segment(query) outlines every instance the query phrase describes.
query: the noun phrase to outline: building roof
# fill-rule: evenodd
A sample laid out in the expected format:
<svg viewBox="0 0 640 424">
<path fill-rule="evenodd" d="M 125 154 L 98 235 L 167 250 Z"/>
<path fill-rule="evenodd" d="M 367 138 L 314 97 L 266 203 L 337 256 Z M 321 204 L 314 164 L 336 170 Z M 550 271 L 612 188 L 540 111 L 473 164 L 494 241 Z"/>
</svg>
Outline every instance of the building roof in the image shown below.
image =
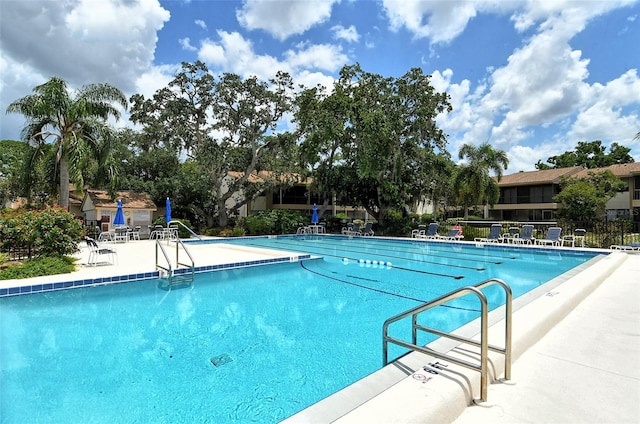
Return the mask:
<svg viewBox="0 0 640 424">
<path fill-rule="evenodd" d="M 587 177 L 589 173 L 597 173 L 609 170 L 618 177 L 629 177 L 633 176 L 640 175 L 640 162 L 632 162 L 634 163 L 618 164 L 612 165 L 607 167 L 587 169 L 584 169 L 572 176 L 579 178 L 583 178 Z"/>
<path fill-rule="evenodd" d="M 115 198 L 113 199 L 106 190 L 86 190 L 86 196 L 90 197 L 92 202 L 95 207 L 117 207 L 117 201 L 122 200 L 124 208 L 135 209 L 144 209 L 157 210 L 157 207 L 151 198 L 149 194 L 143 192 L 123 191 L 119 191 L 115 193 Z"/>
<path fill-rule="evenodd" d="M 264 182 L 278 178 L 282 182 L 290 182 L 292 181 L 297 184 L 310 184 L 312 180 L 310 177 L 305 179 L 300 175 L 296 173 L 280 174 L 276 174 L 270 171 L 258 171 L 260 172 L 253 171 L 249 176 L 247 180 L 250 183 L 260 183 Z M 241 178 L 244 174 L 243 172 L 235 171 L 229 171 L 227 175 L 235 179 Z"/>
<path fill-rule="evenodd" d="M 583 167 L 578 167 L 563 168 L 544 170 L 530 171 L 520 172 L 508 175 L 504 175 L 498 183 L 500 187 L 529 185 L 540 184 L 546 184 L 559 183 L 561 177 L 575 174 L 583 170 Z"/>
</svg>

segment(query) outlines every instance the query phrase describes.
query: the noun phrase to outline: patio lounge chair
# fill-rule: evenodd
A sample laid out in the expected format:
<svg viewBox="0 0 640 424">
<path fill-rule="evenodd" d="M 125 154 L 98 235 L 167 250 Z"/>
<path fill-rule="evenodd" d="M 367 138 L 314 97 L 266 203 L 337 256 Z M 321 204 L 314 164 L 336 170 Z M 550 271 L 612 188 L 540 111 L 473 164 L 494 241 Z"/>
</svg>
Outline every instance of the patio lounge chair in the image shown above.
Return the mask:
<svg viewBox="0 0 640 424">
<path fill-rule="evenodd" d="M 504 235 L 503 234 L 502 240 L 507 243 L 515 243 L 514 238 L 518 238 L 520 235 L 520 228 L 518 227 L 509 227 L 508 233 Z"/>
<path fill-rule="evenodd" d="M 534 225 L 528 224 L 522 225 L 522 231 L 519 236 L 511 239 L 514 243 L 525 244 L 532 244 L 535 239 L 533 235 Z"/>
<path fill-rule="evenodd" d="M 572 235 L 568 235 L 563 237 L 562 242 L 563 247 L 566 243 L 571 245 L 571 247 L 575 247 L 579 243 L 580 247 L 584 247 L 584 242 L 586 234 L 586 229 L 575 229 Z"/>
<path fill-rule="evenodd" d="M 360 230 L 360 224 L 358 223 L 354 223 L 351 227 L 351 228 L 346 230 L 345 232 L 343 229 L 343 234 L 350 236 L 358 235 L 362 235 L 361 231 Z"/>
<path fill-rule="evenodd" d="M 114 264 L 117 259 L 117 251 L 111 247 L 106 247 L 101 245 L 95 240 L 89 237 L 85 237 L 85 241 L 89 250 L 89 257 L 86 263 L 91 266 L 95 266 L 99 263 L 98 258 L 102 256 L 108 258 L 108 264 Z"/>
<path fill-rule="evenodd" d="M 372 224 L 371 222 L 367 222 L 365 225 L 364 229 L 361 231 L 361 235 L 366 236 L 372 236 L 374 235 L 374 231 L 372 229 Z"/>
<path fill-rule="evenodd" d="M 424 234 L 418 234 L 417 233 L 416 238 L 428 239 L 432 239 L 437 238 L 438 234 L 437 232 L 439 225 L 438 223 L 432 222 L 434 223 L 430 223 Z"/>
<path fill-rule="evenodd" d="M 630 252 L 640 252 L 640 242 L 633 242 L 625 245 L 612 245 L 611 244 L 610 249 L 616 250 L 620 250 Z"/>
<path fill-rule="evenodd" d="M 560 246 L 562 242 L 561 234 L 562 228 L 558 227 L 550 227 L 547 231 L 546 236 L 541 239 L 536 239 L 535 243 L 538 244 L 543 245 L 552 244 L 550 245 Z"/>
<path fill-rule="evenodd" d="M 501 234 L 502 232 L 502 224 L 491 224 L 490 231 L 488 237 L 478 237 L 474 238 L 474 241 L 479 242 L 496 242 L 494 243 L 501 242 L 503 239 Z"/>
<path fill-rule="evenodd" d="M 417 229 L 413 229 L 411 233 L 411 237 L 414 238 L 418 237 L 417 236 L 426 234 L 426 225 L 420 224 Z"/>
<path fill-rule="evenodd" d="M 460 233 L 460 229 L 455 227 L 451 229 L 447 235 L 439 235 L 435 238 L 445 240 L 459 240 L 463 239 L 464 236 Z"/>
</svg>

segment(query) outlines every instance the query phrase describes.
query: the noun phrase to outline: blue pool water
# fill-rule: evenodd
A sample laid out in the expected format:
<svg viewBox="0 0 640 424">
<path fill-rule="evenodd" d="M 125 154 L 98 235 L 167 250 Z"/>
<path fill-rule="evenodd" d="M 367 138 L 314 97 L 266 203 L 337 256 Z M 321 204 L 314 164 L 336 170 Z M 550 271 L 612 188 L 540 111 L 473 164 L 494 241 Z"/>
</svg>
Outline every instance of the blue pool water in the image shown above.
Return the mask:
<svg viewBox="0 0 640 424">
<path fill-rule="evenodd" d="M 75 423 L 277 422 L 382 367 L 381 332 L 384 319 L 457 288 L 498 277 L 510 284 L 516 297 L 585 262 L 596 255 L 560 250 L 509 249 L 505 247 L 370 239 L 304 236 L 238 240 L 245 245 L 311 253 L 322 258 L 307 261 L 199 274 L 190 286 L 167 291 L 159 288 L 159 282 L 151 280 L 18 296 L 0 299 L 0 369 L 2 422 Z M 478 299 L 464 297 L 423 317 L 439 328 L 451 330 L 477 317 Z M 493 309 L 503 301 L 501 290 L 487 291 Z M 394 337 L 408 337 L 408 326 L 398 325 L 391 330 Z M 397 347 L 389 352 L 393 358 L 405 352 Z"/>
</svg>

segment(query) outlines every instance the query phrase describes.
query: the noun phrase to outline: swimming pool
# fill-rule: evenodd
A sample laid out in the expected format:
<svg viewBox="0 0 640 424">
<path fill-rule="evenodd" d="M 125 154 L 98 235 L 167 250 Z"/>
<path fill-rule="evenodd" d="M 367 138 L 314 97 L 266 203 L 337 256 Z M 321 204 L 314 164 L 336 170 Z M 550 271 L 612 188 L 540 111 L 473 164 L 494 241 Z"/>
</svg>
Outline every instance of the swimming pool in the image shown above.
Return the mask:
<svg viewBox="0 0 640 424">
<path fill-rule="evenodd" d="M 143 281 L 44 293 L 0 299 L 2 319 L 1 369 L 3 418 L 11 422 L 277 422 L 380 368 L 382 322 L 388 317 L 458 287 L 470 285 L 496 276 L 510 283 L 516 297 L 593 258 L 594 254 L 554 249 L 510 249 L 506 247 L 357 238 L 303 236 L 237 240 L 241 244 L 310 253 L 321 258 L 308 261 L 199 274 L 192 285 L 167 292 L 158 288 L 158 281 Z M 477 303 L 472 299 L 461 298 L 443 314 L 430 316 L 452 329 L 477 316 Z M 499 304 L 500 292 L 496 289 L 491 305 Z M 524 270 L 524 262 L 536 272 Z"/>
</svg>

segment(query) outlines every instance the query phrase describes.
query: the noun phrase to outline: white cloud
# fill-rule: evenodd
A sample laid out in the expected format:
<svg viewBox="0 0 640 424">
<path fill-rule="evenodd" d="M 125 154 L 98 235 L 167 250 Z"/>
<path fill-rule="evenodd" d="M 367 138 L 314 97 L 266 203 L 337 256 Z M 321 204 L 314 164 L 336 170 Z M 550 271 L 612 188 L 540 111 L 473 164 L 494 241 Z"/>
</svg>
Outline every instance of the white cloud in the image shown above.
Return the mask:
<svg viewBox="0 0 640 424">
<path fill-rule="evenodd" d="M 532 37 L 529 42 L 511 55 L 506 66 L 498 69 L 492 74 L 490 91 L 478 106 L 496 110 L 495 118 L 498 122 L 491 130 L 491 141 L 501 146 L 514 146 L 525 141 L 531 144 L 533 134 L 530 129 L 535 126 L 547 127 L 556 126 L 555 140 L 563 147 L 560 153 L 570 149 L 577 141 L 606 140 L 623 140 L 632 133 L 634 128 L 639 128 L 637 114 L 622 110 L 623 105 L 640 104 L 640 88 L 635 70 L 629 71 L 619 78 L 610 82 L 604 87 L 599 84 L 588 85 L 587 81 L 589 60 L 582 58 L 582 52 L 572 49 L 569 43 L 574 35 L 583 30 L 589 20 L 600 13 L 607 5 L 591 6 L 579 3 L 568 3 L 555 15 L 551 16 L 540 25 L 540 31 Z M 572 128 L 568 133 L 564 128 L 567 124 Z M 577 4 L 582 8 L 569 8 Z M 538 13 L 544 15 L 544 10 Z"/>
<path fill-rule="evenodd" d="M 481 12 L 498 12 L 511 10 L 521 6 L 522 2 L 501 0 L 488 0 L 471 2 L 467 1 L 434 1 L 412 0 L 383 0 L 384 10 L 389 18 L 391 30 L 397 31 L 404 27 L 417 38 L 429 38 L 432 43 L 445 43 L 452 40 L 462 33 L 471 19 Z"/>
<path fill-rule="evenodd" d="M 276 1 L 268 0 L 244 0 L 242 8 L 237 11 L 236 15 L 239 23 L 245 28 L 249 30 L 261 29 L 272 35 L 275 39 L 284 40 L 292 35 L 300 34 L 314 26 L 328 20 L 331 14 L 332 5 L 340 0 L 309 0 L 305 1 L 287 0 Z"/>
<path fill-rule="evenodd" d="M 348 42 L 357 42 L 359 39 L 359 35 L 355 27 L 352 24 L 350 27 L 346 28 L 341 25 L 338 25 L 331 28 L 334 33 L 334 38 L 340 40 L 344 40 Z"/>
<path fill-rule="evenodd" d="M 490 77 L 472 90 L 470 81 L 453 82 L 453 70 L 433 71 L 432 83 L 436 89 L 450 94 L 454 112 L 439 117 L 438 123 L 449 136 L 449 150 L 455 152 L 465 143 L 477 144 L 486 141 L 508 152 L 514 170 L 532 170 L 538 159 L 545 161 L 549 157 L 571 149 L 578 141 L 605 140 L 605 145 L 613 141 L 632 147 L 632 139 L 640 126 L 640 117 L 637 111 L 640 104 L 640 88 L 637 70 L 631 70 L 605 85 L 587 83 L 589 59 L 583 57 L 581 51 L 573 49 L 570 44 L 573 37 L 585 28 L 589 20 L 612 7 L 608 5 L 593 7 L 585 3 L 575 2 L 541 5 L 548 2 L 532 2 L 536 4 L 519 16 L 520 20 L 526 18 L 531 22 L 544 17 L 536 33 L 510 55 L 505 66 L 488 70 Z M 515 19 L 517 25 L 526 25 Z"/>
<path fill-rule="evenodd" d="M 195 24 L 203 29 L 207 30 L 207 26 L 206 24 L 203 20 L 199 19 L 196 19 L 198 20 L 195 20 Z"/>
<path fill-rule="evenodd" d="M 284 53 L 287 63 L 294 68 L 301 68 L 320 69 L 328 71 L 336 71 L 345 64 L 348 59 L 342 52 L 340 47 L 328 44 L 321 44 L 319 45 L 297 45 L 299 49 L 295 51 L 289 50 Z"/>
<path fill-rule="evenodd" d="M 609 82 L 605 85 L 595 84 L 588 89 L 584 105 L 578 114 L 567 136 L 577 141 L 613 140 L 623 144 L 630 143 L 640 127 L 640 79 L 635 69 L 628 71 L 616 79 Z M 625 114 L 622 109 L 626 106 L 631 107 L 635 112 L 629 111 Z"/>
<path fill-rule="evenodd" d="M 311 45 L 305 43 L 297 45 L 295 50 L 284 51 L 282 60 L 269 55 L 260 55 L 255 52 L 252 43 L 236 32 L 231 33 L 219 30 L 220 41 L 216 42 L 211 40 L 204 41 L 198 53 L 198 58 L 208 65 L 227 72 L 231 72 L 244 76 L 254 75 L 264 80 L 271 78 L 279 71 L 289 72 L 298 83 L 298 75 L 308 78 L 312 69 L 331 71 L 337 71 L 349 58 L 341 52 L 340 47 L 327 44 Z M 327 78 L 318 78 L 322 81 Z"/>
<path fill-rule="evenodd" d="M 65 79 L 72 89 L 88 83 L 107 82 L 117 87 L 127 94 L 133 94 L 136 89 L 135 81 L 152 67 L 158 32 L 169 18 L 169 13 L 161 7 L 157 0 L 141 0 L 124 2 L 112 0 L 93 1 L 87 0 L 70 0 L 65 2 L 43 1 L 3 2 L 0 17 L 0 55 L 3 59 L 3 71 L 1 75 L 2 97 L 0 101 L 0 109 L 4 111 L 9 103 L 30 93 L 33 87 L 44 82 L 53 75 Z M 13 127 L 14 118 L 2 119 L 2 138 L 17 138 L 23 122 L 22 116 L 18 128 Z"/>
<path fill-rule="evenodd" d="M 182 46 L 183 50 L 190 51 L 196 51 L 199 50 L 195 47 L 191 45 L 190 39 L 189 37 L 185 37 L 178 40 L 179 44 Z"/>
<path fill-rule="evenodd" d="M 588 60 L 581 60 L 581 52 L 572 51 L 565 37 L 552 30 L 534 36 L 530 43 L 515 52 L 509 57 L 507 65 L 496 70 L 491 77 L 491 90 L 482 102 L 494 110 L 506 112 L 503 121 L 494 131 L 493 135 L 498 139 L 508 138 L 514 129 L 556 120 L 575 112 L 575 107 L 581 103 L 585 86 L 584 81 L 588 75 Z"/>
<path fill-rule="evenodd" d="M 532 27 L 539 21 L 544 21 L 550 16 L 561 16 L 566 20 L 573 16 L 589 17 L 597 16 L 617 8 L 634 3 L 637 0 L 618 0 L 596 1 L 586 1 L 564 0 L 544 1 L 530 0 L 526 2 L 526 7 L 517 10 L 512 17 L 515 28 L 519 31 L 524 31 Z"/>
<path fill-rule="evenodd" d="M 151 68 L 146 72 L 140 75 L 135 81 L 135 87 L 136 85 L 135 93 L 141 94 L 148 98 L 152 97 L 158 89 L 166 86 L 173 79 L 175 74 L 179 69 L 179 65 L 165 65 Z"/>
<path fill-rule="evenodd" d="M 535 170 L 535 164 L 539 160 L 545 162 L 550 157 L 560 154 L 569 149 L 562 145 L 557 143 L 546 143 L 533 146 L 514 146 L 506 151 L 509 161 L 508 171 L 503 174 L 507 174 L 516 173 L 522 171 L 530 171 Z"/>
<path fill-rule="evenodd" d="M 232 72 L 244 77 L 251 76 L 256 76 L 264 80 L 271 78 L 280 70 L 289 72 L 288 68 L 284 68 L 282 63 L 272 56 L 266 55 L 257 55 L 253 49 L 252 43 L 236 32 L 231 33 L 223 31 L 217 31 L 220 38 L 219 44 L 209 39 L 204 41 L 198 53 L 198 58 L 204 62 L 209 66 L 225 72 Z"/>
</svg>

